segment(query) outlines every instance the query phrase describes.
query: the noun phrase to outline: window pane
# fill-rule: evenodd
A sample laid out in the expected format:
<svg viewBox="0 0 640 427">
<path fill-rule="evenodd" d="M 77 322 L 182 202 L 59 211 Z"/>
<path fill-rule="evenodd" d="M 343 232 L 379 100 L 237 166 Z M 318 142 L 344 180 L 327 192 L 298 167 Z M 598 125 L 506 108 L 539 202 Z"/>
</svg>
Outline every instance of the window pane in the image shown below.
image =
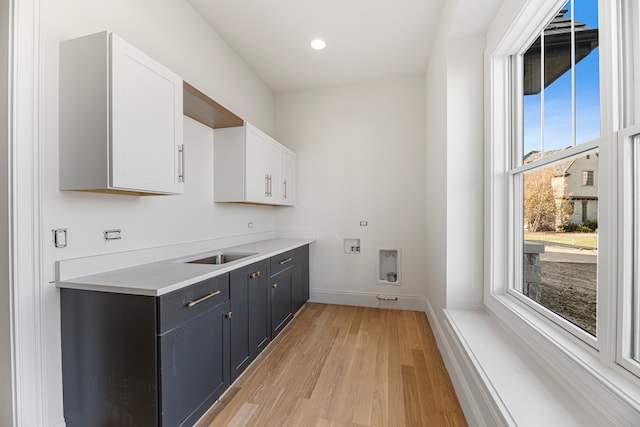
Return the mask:
<svg viewBox="0 0 640 427">
<path fill-rule="evenodd" d="M 598 209 L 598 154 L 569 159 L 561 163 L 529 171 L 524 174 L 523 195 L 524 233 L 523 256 L 523 279 L 522 294 L 592 335 L 596 336 L 597 298 L 597 249 L 598 235 L 597 231 Z M 584 170 L 593 171 L 593 186 L 582 186 Z"/>
<path fill-rule="evenodd" d="M 529 48 L 523 56 L 524 72 L 523 128 L 524 154 L 541 150 L 541 63 L 541 51 L 540 46 L 541 40 L 539 36 L 538 38 Z"/>
<path fill-rule="evenodd" d="M 523 55 L 523 74 L 522 79 L 523 95 L 522 129 L 523 163 L 531 153 L 540 152 L 547 155 L 574 145 L 592 140 L 600 136 L 600 98 L 597 0 L 569 0 L 565 4 Z"/>
<path fill-rule="evenodd" d="M 597 0 L 575 0 L 575 57 L 576 65 L 575 69 L 576 99 L 576 143 L 581 143 L 600 137 L 600 103 L 598 29 L 598 19 Z"/>
<path fill-rule="evenodd" d="M 570 147 L 573 143 L 572 132 L 573 127 L 571 59 L 571 30 L 570 3 L 568 2 L 544 31 L 544 80 L 545 85 L 544 92 L 544 152 Z"/>
</svg>

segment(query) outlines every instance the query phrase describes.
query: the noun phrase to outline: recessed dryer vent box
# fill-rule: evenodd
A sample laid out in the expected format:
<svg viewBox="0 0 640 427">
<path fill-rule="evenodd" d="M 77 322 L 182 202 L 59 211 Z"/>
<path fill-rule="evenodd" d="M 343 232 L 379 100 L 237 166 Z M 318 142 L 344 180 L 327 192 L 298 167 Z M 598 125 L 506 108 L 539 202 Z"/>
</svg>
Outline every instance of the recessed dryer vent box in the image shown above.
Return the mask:
<svg viewBox="0 0 640 427">
<path fill-rule="evenodd" d="M 378 249 L 377 276 L 377 284 L 392 285 L 399 286 L 401 283 L 401 249 Z"/>
</svg>

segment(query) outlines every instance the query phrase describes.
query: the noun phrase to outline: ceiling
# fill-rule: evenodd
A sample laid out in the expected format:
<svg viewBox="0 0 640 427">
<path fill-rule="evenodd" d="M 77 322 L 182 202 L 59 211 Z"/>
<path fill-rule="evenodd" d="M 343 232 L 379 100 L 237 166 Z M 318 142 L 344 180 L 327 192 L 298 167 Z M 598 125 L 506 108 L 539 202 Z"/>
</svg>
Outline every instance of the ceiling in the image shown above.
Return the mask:
<svg viewBox="0 0 640 427">
<path fill-rule="evenodd" d="M 425 72 L 431 46 L 446 5 L 452 16 L 448 37 L 454 39 L 484 34 L 491 23 L 504 0 L 239 0 L 187 0 L 227 43 L 267 84 L 273 91 L 278 92 L 385 79 Z M 318 37 L 327 42 L 326 50 L 316 51 L 309 47 L 311 40 Z"/>
<path fill-rule="evenodd" d="M 424 72 L 444 0 L 191 0 L 187 0 L 217 32 L 275 92 L 376 80 Z M 323 38 L 328 45 L 323 51 L 314 51 L 308 44 L 316 37 Z"/>
</svg>

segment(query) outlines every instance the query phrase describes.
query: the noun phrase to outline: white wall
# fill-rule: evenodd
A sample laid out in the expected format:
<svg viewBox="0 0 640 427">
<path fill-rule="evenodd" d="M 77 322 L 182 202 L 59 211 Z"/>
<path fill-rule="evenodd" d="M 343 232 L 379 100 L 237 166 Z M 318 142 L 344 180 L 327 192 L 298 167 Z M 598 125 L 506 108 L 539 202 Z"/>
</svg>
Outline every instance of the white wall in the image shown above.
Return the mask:
<svg viewBox="0 0 640 427">
<path fill-rule="evenodd" d="M 54 284 L 54 260 L 157 246 L 275 230 L 274 208 L 268 207 L 213 204 L 213 180 L 212 176 L 213 130 L 189 119 L 185 119 L 186 166 L 188 174 L 184 195 L 142 197 L 58 191 L 58 41 L 104 30 L 111 30 L 180 75 L 186 80 L 239 115 L 251 121 L 267 132 L 273 132 L 273 93 L 197 14 L 185 1 L 127 0 L 97 1 L 75 0 L 51 0 L 42 3 L 43 31 L 41 81 L 42 122 L 40 128 L 42 151 L 44 266 L 45 282 L 42 286 L 45 332 L 44 346 L 47 398 L 46 425 L 62 425 L 61 364 L 59 315 L 59 293 Z M 68 248 L 54 249 L 50 239 L 52 228 L 68 228 Z M 122 240 L 108 243 L 103 240 L 102 231 L 110 228 L 122 229 Z M 254 222 L 254 229 L 246 228 L 249 221 Z"/>
<path fill-rule="evenodd" d="M 317 232 L 317 242 L 313 245 L 311 261 L 311 278 L 312 298 L 336 296 L 351 303 L 378 302 L 370 295 L 381 294 L 424 296 L 425 224 L 424 76 L 418 75 L 395 80 L 275 94 L 276 138 L 297 152 L 297 206 L 293 209 L 279 208 L 276 225 L 293 230 L 313 230 Z M 376 285 L 376 250 L 380 248 L 402 248 L 402 286 Z M 343 238 L 361 238 L 361 255 L 344 254 Z M 369 221 L 367 227 L 358 225 L 361 220 Z"/>
<path fill-rule="evenodd" d="M 13 401 L 12 396 L 11 344 L 10 300 L 11 302 L 9 267 L 9 186 L 8 177 L 9 163 L 8 90 L 9 4 L 9 0 L 0 0 L 0 80 L 0 140 L 0 171 L 4 171 L 0 175 L 0 240 L 1 244 L 0 249 L 0 425 L 7 426 L 12 424 L 13 409 L 12 405 Z"/>
<path fill-rule="evenodd" d="M 483 305 L 483 231 L 484 223 L 483 172 L 484 152 L 483 77 L 485 36 L 471 36 L 460 39 L 449 40 L 447 50 L 447 165 L 447 258 L 446 262 L 447 276 L 447 307 L 456 308 Z"/>
<path fill-rule="evenodd" d="M 430 304 L 438 317 L 442 316 L 442 309 L 446 306 L 447 266 L 447 153 L 447 46 L 448 34 L 453 15 L 451 3 L 445 3 L 443 14 L 439 22 L 438 35 L 432 47 L 426 74 L 426 140 L 425 145 L 426 187 L 425 192 L 428 203 L 425 219 L 425 230 L 426 252 L 425 262 L 426 294 Z"/>
<path fill-rule="evenodd" d="M 430 207 L 427 211 L 426 222 L 426 274 L 428 278 L 427 296 L 436 316 L 442 321 L 442 308 L 481 306 L 483 295 L 483 148 L 484 129 L 483 100 L 483 55 L 485 40 L 483 35 L 467 36 L 463 38 L 454 37 L 463 29 L 451 30 L 455 19 L 463 10 L 464 2 L 447 2 L 443 11 L 437 38 L 433 45 L 426 75 L 426 95 L 427 99 L 426 120 L 427 135 L 426 140 L 426 196 Z"/>
</svg>

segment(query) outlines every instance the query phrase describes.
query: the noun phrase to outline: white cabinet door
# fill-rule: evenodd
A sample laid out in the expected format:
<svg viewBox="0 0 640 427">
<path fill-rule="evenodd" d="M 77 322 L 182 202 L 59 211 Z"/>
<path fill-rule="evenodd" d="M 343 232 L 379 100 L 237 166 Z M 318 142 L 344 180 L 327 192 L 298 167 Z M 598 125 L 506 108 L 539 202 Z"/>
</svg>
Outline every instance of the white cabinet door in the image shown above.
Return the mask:
<svg viewBox="0 0 640 427">
<path fill-rule="evenodd" d="M 282 173 L 280 183 L 281 181 L 281 190 L 280 203 L 289 206 L 294 206 L 296 202 L 296 154 L 285 147 L 282 147 L 281 152 L 282 165 L 281 169 Z"/>
<path fill-rule="evenodd" d="M 283 146 L 271 137 L 245 121 L 244 127 L 238 127 L 218 129 L 214 131 L 214 202 L 249 203 L 275 205 L 293 205 L 295 201 L 295 153 Z"/>
<path fill-rule="evenodd" d="M 183 83 L 180 77 L 110 32 L 103 32 L 62 42 L 60 46 L 60 189 L 66 190 L 92 191 L 131 194 L 170 194 L 182 192 L 183 169 L 181 148 L 183 139 Z"/>
<path fill-rule="evenodd" d="M 280 147 L 278 143 L 255 127 L 247 123 L 245 130 L 245 201 L 253 203 L 278 204 L 279 200 L 279 189 L 278 182 L 280 174 Z"/>
<path fill-rule="evenodd" d="M 113 34 L 111 40 L 111 65 L 112 69 L 111 104 L 112 128 L 110 153 L 111 185 L 114 188 L 172 193 L 181 193 L 183 187 L 181 174 L 182 164 L 181 146 L 183 137 L 182 96 L 182 80 L 175 74 Z"/>
</svg>

